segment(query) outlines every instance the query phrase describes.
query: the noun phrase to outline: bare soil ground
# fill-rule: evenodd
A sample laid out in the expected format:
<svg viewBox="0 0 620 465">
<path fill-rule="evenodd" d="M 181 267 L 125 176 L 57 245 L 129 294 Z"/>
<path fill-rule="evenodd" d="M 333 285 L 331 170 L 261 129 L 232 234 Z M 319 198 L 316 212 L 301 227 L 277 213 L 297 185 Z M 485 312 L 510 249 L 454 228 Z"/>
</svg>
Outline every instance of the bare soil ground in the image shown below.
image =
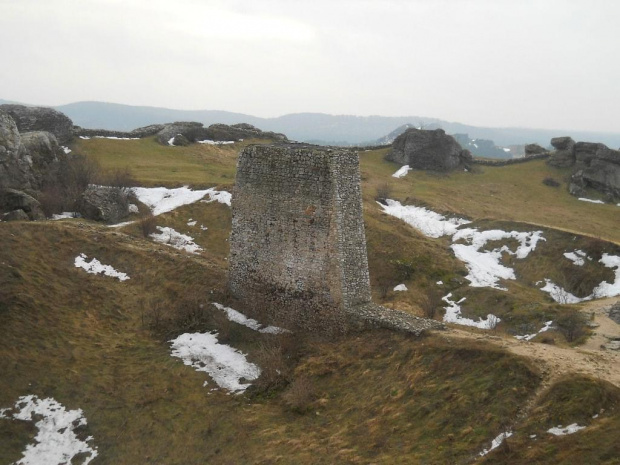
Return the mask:
<svg viewBox="0 0 620 465">
<path fill-rule="evenodd" d="M 462 338 L 483 340 L 501 347 L 515 354 L 531 359 L 540 367 L 544 377 L 543 383 L 546 387 L 562 376 L 571 373 L 581 373 L 610 382 L 616 386 L 620 387 L 620 351 L 604 348 L 611 338 L 620 338 L 620 326 L 607 316 L 606 310 L 620 299 L 620 297 L 594 301 L 584 305 L 582 311 L 587 314 L 594 314 L 593 324 L 599 325 L 593 329 L 593 334 L 584 345 L 577 347 L 565 347 L 535 342 L 522 341 L 508 335 L 495 335 L 483 334 L 467 329 L 452 327 L 447 332 L 438 334 L 448 340 Z"/>
</svg>

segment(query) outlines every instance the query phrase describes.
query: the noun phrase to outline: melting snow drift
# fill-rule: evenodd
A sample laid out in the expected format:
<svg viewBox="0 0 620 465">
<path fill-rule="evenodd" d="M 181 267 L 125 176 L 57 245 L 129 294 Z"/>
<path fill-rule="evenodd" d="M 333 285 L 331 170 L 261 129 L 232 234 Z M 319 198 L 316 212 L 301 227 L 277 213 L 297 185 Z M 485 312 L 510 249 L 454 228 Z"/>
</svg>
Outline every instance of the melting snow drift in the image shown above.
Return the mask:
<svg viewBox="0 0 620 465">
<path fill-rule="evenodd" d="M 227 316 L 228 320 L 242 325 L 261 333 L 276 334 L 287 332 L 289 330 L 274 326 L 269 326 L 265 327 L 256 320 L 247 317 L 242 313 L 229 307 L 226 307 L 218 303 L 212 303 L 217 308 L 225 312 Z"/>
<path fill-rule="evenodd" d="M 585 429 L 585 426 L 580 426 L 576 424 L 578 423 L 574 423 L 566 427 L 562 428 L 561 425 L 557 427 L 550 428 L 547 432 L 557 436 L 561 436 L 565 435 L 574 434 L 580 430 Z"/>
<path fill-rule="evenodd" d="M 545 240 L 542 236 L 542 231 L 530 232 L 507 232 L 499 230 L 479 231 L 475 229 L 468 228 L 457 232 L 453 235 L 453 241 L 464 239 L 469 244 L 455 244 L 451 246 L 456 256 L 465 263 L 470 273 L 465 277 L 471 282 L 471 287 L 490 287 L 505 290 L 498 285 L 499 279 L 516 279 L 513 269 L 500 264 L 502 253 L 507 253 L 519 259 L 524 259 L 535 249 L 538 241 Z M 515 252 L 505 245 L 490 251 L 480 250 L 490 241 L 495 241 L 512 238 L 518 240 L 520 244 Z"/>
<path fill-rule="evenodd" d="M 409 171 L 413 169 L 408 166 L 410 165 L 405 165 L 402 167 L 393 174 L 392 177 L 399 178 L 406 176 Z"/>
<path fill-rule="evenodd" d="M 158 226 L 159 233 L 154 233 L 150 234 L 150 237 L 157 242 L 165 244 L 180 250 L 184 250 L 189 253 L 196 254 L 203 249 L 195 243 L 193 238 L 187 235 L 182 234 L 171 228 Z"/>
<path fill-rule="evenodd" d="M 485 449 L 481 452 L 479 454 L 480 456 L 484 456 L 501 445 L 505 439 L 512 436 L 512 431 L 507 431 L 507 432 L 499 434 L 495 439 L 493 439 L 490 449 Z"/>
<path fill-rule="evenodd" d="M 217 201 L 230 206 L 231 194 L 225 191 L 218 191 L 212 188 L 204 190 L 193 190 L 186 186 L 180 188 L 170 189 L 163 187 L 150 188 L 136 187 L 132 189 L 139 201 L 147 205 L 155 216 L 171 211 L 181 206 L 193 203 L 204 198 L 205 196 L 209 196 L 210 201 Z"/>
<path fill-rule="evenodd" d="M 620 295 L 620 256 L 610 255 L 605 252 L 599 262 L 608 268 L 615 269 L 615 276 L 613 284 L 604 281 L 597 286 L 590 295 L 583 298 L 575 296 L 561 287 L 555 284 L 547 278 L 545 281 L 546 285 L 540 289 L 550 294 L 551 298 L 555 301 L 562 304 L 572 304 L 595 299 L 613 297 Z"/>
<path fill-rule="evenodd" d="M 467 220 L 458 218 L 452 218 L 448 219 L 444 216 L 422 207 L 408 206 L 403 206 L 400 202 L 386 198 L 387 205 L 379 203 L 384 212 L 402 220 L 419 230 L 425 235 L 429 237 L 437 238 L 442 236 L 454 234 L 460 226 L 471 222 Z"/>
<path fill-rule="evenodd" d="M 82 268 L 87 272 L 93 274 L 102 274 L 106 276 L 113 277 L 119 279 L 119 281 L 124 281 L 131 278 L 125 273 L 119 272 L 109 265 L 104 265 L 98 260 L 94 258 L 89 262 L 86 261 L 88 257 L 83 253 L 75 258 L 74 263 L 75 267 Z"/>
<path fill-rule="evenodd" d="M 182 359 L 184 364 L 191 366 L 197 370 L 207 372 L 218 386 L 233 392 L 239 393 L 244 391 L 250 384 L 241 384 L 241 378 L 252 381 L 260 376 L 261 371 L 258 366 L 247 361 L 245 354 L 227 345 L 218 343 L 217 333 L 185 333 L 171 341 L 172 355 Z"/>
<path fill-rule="evenodd" d="M 38 432 L 34 439 L 36 443 L 27 445 L 22 458 L 15 464 L 24 465 L 57 465 L 73 463 L 72 459 L 79 455 L 82 459 L 81 463 L 85 465 L 91 462 L 98 454 L 96 447 L 87 444 L 93 440 L 92 436 L 82 440 L 75 434 L 75 429 L 87 425 L 86 420 L 81 409 L 67 411 L 62 405 L 52 398 L 39 399 L 36 395 L 21 396 L 13 408 L 0 410 L 0 418 L 35 422 Z"/>
<path fill-rule="evenodd" d="M 486 319 L 479 318 L 478 321 L 468 318 L 462 316 L 460 304 L 467 299 L 463 298 L 457 302 L 450 300 L 452 293 L 448 294 L 441 299 L 448 304 L 448 307 L 444 307 L 446 311 L 443 320 L 444 322 L 476 327 L 482 329 L 494 329 L 501 320 L 500 318 L 492 314 L 488 314 Z"/>
</svg>

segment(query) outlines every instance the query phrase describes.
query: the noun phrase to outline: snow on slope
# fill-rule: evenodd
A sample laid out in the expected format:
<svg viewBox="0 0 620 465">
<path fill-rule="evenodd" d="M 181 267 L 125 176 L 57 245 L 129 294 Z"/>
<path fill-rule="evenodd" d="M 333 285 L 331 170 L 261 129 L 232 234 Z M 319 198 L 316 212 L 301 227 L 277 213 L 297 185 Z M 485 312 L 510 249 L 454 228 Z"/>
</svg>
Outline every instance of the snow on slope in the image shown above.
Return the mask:
<svg viewBox="0 0 620 465">
<path fill-rule="evenodd" d="M 34 440 L 34 444 L 28 444 L 22 458 L 15 465 L 57 465 L 73 463 L 72 459 L 77 456 L 81 457 L 79 463 L 85 465 L 89 463 L 98 455 L 97 448 L 89 444 L 93 439 L 92 435 L 83 441 L 76 435 L 75 430 L 88 424 L 81 409 L 73 410 L 66 410 L 64 406 L 52 398 L 40 399 L 35 395 L 21 396 L 12 408 L 0 409 L 0 419 L 11 419 L 34 422 L 38 430 Z"/>
<path fill-rule="evenodd" d="M 171 355 L 182 359 L 185 365 L 191 366 L 197 370 L 208 373 L 218 386 L 236 393 L 242 393 L 250 384 L 241 384 L 241 377 L 251 382 L 260 376 L 261 371 L 258 366 L 247 361 L 246 356 L 242 352 L 227 345 L 218 343 L 217 333 L 185 333 L 170 341 L 172 350 Z"/>
<path fill-rule="evenodd" d="M 203 249 L 195 243 L 193 238 L 187 235 L 182 234 L 173 229 L 174 228 L 157 226 L 159 233 L 154 233 L 150 234 L 150 237 L 157 242 L 170 246 L 179 250 L 184 250 L 189 253 L 196 254 Z"/>
<path fill-rule="evenodd" d="M 454 234 L 459 226 L 470 223 L 468 220 L 457 218 L 447 218 L 442 215 L 422 207 L 410 206 L 403 206 L 400 202 L 386 198 L 386 204 L 378 203 L 385 213 L 399 218 L 429 237 L 436 238 Z"/>
<path fill-rule="evenodd" d="M 132 188 L 133 192 L 139 200 L 150 208 L 155 216 L 171 211 L 181 206 L 193 203 L 202 199 L 206 196 L 209 196 L 210 201 L 217 201 L 230 206 L 231 194 L 225 191 L 218 191 L 212 188 L 203 190 L 192 190 L 187 186 L 171 189 L 163 187 L 150 188 L 138 187 Z"/>
<path fill-rule="evenodd" d="M 75 267 L 84 269 L 87 273 L 94 274 L 102 274 L 106 276 L 113 277 L 119 279 L 119 281 L 125 281 L 131 278 L 126 274 L 115 270 L 112 266 L 108 265 L 104 265 L 98 260 L 94 258 L 89 262 L 86 261 L 88 257 L 83 253 L 82 253 L 75 258 L 74 263 Z"/>
</svg>

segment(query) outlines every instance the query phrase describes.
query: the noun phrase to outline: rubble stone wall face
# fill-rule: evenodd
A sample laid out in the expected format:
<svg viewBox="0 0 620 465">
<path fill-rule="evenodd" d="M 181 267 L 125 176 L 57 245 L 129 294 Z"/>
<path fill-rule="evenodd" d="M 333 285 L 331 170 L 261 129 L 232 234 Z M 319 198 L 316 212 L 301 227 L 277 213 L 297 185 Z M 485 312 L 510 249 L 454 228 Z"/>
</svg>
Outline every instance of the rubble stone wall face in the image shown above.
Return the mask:
<svg viewBox="0 0 620 465">
<path fill-rule="evenodd" d="M 358 155 L 353 151 L 284 145 L 259 145 L 246 147 L 240 154 L 232 203 L 232 223 L 229 284 L 233 294 L 250 305 L 261 306 L 275 319 L 293 319 L 295 323 L 312 330 L 321 330 L 323 325 L 346 325 L 345 312 L 358 305 L 369 303 L 371 299 L 363 218 Z"/>
</svg>

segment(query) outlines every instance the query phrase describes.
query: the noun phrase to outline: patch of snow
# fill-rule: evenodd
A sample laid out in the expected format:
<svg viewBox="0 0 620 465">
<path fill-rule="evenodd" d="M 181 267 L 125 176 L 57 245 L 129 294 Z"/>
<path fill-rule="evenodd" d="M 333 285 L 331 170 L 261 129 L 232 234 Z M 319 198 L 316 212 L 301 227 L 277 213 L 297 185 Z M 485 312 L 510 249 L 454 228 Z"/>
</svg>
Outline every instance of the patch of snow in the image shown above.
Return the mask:
<svg viewBox="0 0 620 465">
<path fill-rule="evenodd" d="M 139 209 L 137 205 L 131 203 L 128 205 L 128 209 L 129 213 L 135 214 L 139 213 Z"/>
<path fill-rule="evenodd" d="M 407 173 L 413 169 L 408 166 L 410 165 L 404 165 L 392 175 L 392 177 L 399 178 L 401 178 L 407 175 Z"/>
<path fill-rule="evenodd" d="M 174 146 L 174 140 L 176 136 L 174 136 L 168 140 L 168 145 L 170 146 Z"/>
<path fill-rule="evenodd" d="M 73 463 L 73 458 L 79 455 L 83 465 L 90 463 L 98 454 L 97 448 L 89 444 L 94 438 L 91 436 L 81 441 L 73 430 L 88 424 L 81 409 L 73 410 L 66 410 L 64 406 L 52 398 L 40 399 L 35 395 L 21 396 L 13 408 L 0 410 L 0 418 L 11 418 L 5 413 L 13 411 L 12 419 L 35 422 L 38 432 L 34 439 L 35 443 L 27 445 L 22 458 L 15 464 L 26 465 L 51 465 Z"/>
<path fill-rule="evenodd" d="M 278 334 L 288 332 L 286 329 L 274 326 L 269 326 L 265 327 L 256 320 L 247 317 L 242 313 L 229 307 L 226 307 L 218 303 L 213 303 L 214 306 L 220 310 L 224 311 L 230 321 L 240 324 L 256 331 L 269 334 Z"/>
<path fill-rule="evenodd" d="M 405 284 L 400 284 L 396 286 L 395 286 L 393 290 L 398 292 L 399 291 L 406 291 L 408 290 Z"/>
<path fill-rule="evenodd" d="M 79 136 L 79 138 L 84 140 L 88 140 L 91 138 L 87 136 Z"/>
<path fill-rule="evenodd" d="M 171 189 L 163 187 L 150 188 L 138 187 L 132 188 L 132 191 L 139 201 L 147 205 L 155 216 L 171 211 L 179 207 L 196 202 L 208 195 L 211 201 L 216 201 L 226 204 L 230 207 L 231 194 L 225 191 L 218 191 L 212 188 L 203 190 L 192 190 L 187 186 L 179 188 Z"/>
<path fill-rule="evenodd" d="M 68 154 L 72 152 L 72 150 L 65 146 L 61 146 L 61 147 L 66 155 L 67 154 Z"/>
<path fill-rule="evenodd" d="M 83 253 L 82 253 L 75 258 L 74 263 L 75 267 L 82 268 L 87 272 L 91 274 L 102 274 L 106 276 L 113 277 L 119 279 L 119 281 L 125 281 L 131 278 L 127 274 L 119 272 L 109 265 L 104 265 L 98 260 L 94 258 L 89 262 L 86 261 L 88 257 Z"/>
<path fill-rule="evenodd" d="M 542 291 L 548 293 L 555 302 L 562 304 L 573 304 L 582 302 L 587 300 L 591 300 L 590 296 L 584 298 L 580 298 L 575 296 L 561 287 L 555 284 L 549 279 L 545 279 L 545 286 L 539 289 Z"/>
<path fill-rule="evenodd" d="M 184 364 L 191 366 L 197 370 L 208 373 L 218 386 L 236 393 L 242 393 L 250 385 L 241 383 L 241 378 L 252 381 L 258 378 L 261 372 L 260 368 L 256 365 L 247 361 L 246 356 L 242 352 L 227 345 L 218 343 L 217 333 L 186 333 L 170 341 L 172 350 L 171 355 L 182 359 Z"/>
<path fill-rule="evenodd" d="M 206 231 L 208 228 L 208 227 L 201 225 L 200 228 L 202 231 Z"/>
<path fill-rule="evenodd" d="M 480 456 L 484 456 L 501 445 L 505 439 L 510 437 L 513 435 L 512 431 L 507 431 L 507 432 L 499 434 L 496 438 L 493 439 L 490 449 L 485 449 L 481 452 L 479 454 Z"/>
<path fill-rule="evenodd" d="M 218 191 L 211 189 L 207 193 L 209 200 L 200 200 L 204 203 L 209 203 L 215 201 L 231 206 L 231 202 L 232 194 L 226 191 Z"/>
<path fill-rule="evenodd" d="M 443 285 L 444 284 L 443 281 L 437 281 L 436 284 L 439 285 Z"/>
<path fill-rule="evenodd" d="M 444 216 L 422 207 L 410 206 L 403 206 L 400 202 L 386 198 L 387 205 L 379 203 L 384 212 L 400 219 L 417 229 L 423 234 L 429 237 L 436 238 L 446 235 L 450 235 L 454 234 L 459 226 L 470 223 L 470 221 L 459 218 L 450 218 L 448 219 Z"/>
<path fill-rule="evenodd" d="M 560 424 L 556 427 L 550 428 L 547 432 L 552 434 L 556 436 L 561 436 L 566 435 L 573 434 L 585 428 L 585 426 L 580 426 L 576 424 L 578 423 L 574 423 L 563 428 Z"/>
<path fill-rule="evenodd" d="M 605 253 L 599 261 L 607 268 L 615 268 L 614 274 L 615 274 L 614 283 L 609 283 L 604 281 L 597 286 L 589 296 L 582 298 L 577 297 L 550 281 L 549 279 L 545 279 L 546 285 L 541 290 L 550 294 L 553 300 L 562 304 L 573 304 L 596 299 L 620 296 L 620 256 L 616 256 Z"/>
<path fill-rule="evenodd" d="M 54 220 L 66 219 L 77 218 L 81 215 L 77 212 L 63 212 L 60 214 L 53 214 L 51 219 Z"/>
<path fill-rule="evenodd" d="M 585 198 L 579 198 L 577 199 L 581 201 L 588 202 L 598 204 L 605 204 L 605 202 L 601 200 L 596 200 Z"/>
<path fill-rule="evenodd" d="M 583 266 L 585 263 L 585 259 L 592 260 L 592 258 L 587 256 L 587 255 L 584 251 L 578 250 L 573 251 L 575 252 L 570 252 L 562 254 L 566 257 L 566 258 L 570 260 L 577 266 Z"/>
<path fill-rule="evenodd" d="M 511 152 L 511 149 L 509 148 L 504 148 L 502 149 L 506 152 Z"/>
<path fill-rule="evenodd" d="M 467 228 L 454 233 L 453 241 L 464 239 L 470 244 L 455 244 L 451 246 L 457 258 L 463 261 L 470 272 L 466 277 L 470 282 L 472 287 L 490 287 L 502 290 L 507 290 L 498 285 L 499 279 L 516 279 L 513 269 L 505 266 L 500 263 L 503 251 L 520 259 L 526 258 L 531 251 L 535 250 L 538 241 L 545 240 L 542 236 L 542 231 L 529 232 L 507 232 L 499 230 L 479 231 L 475 229 Z M 481 250 L 487 242 L 513 238 L 521 243 L 514 252 L 507 246 L 489 251 Z"/>
<path fill-rule="evenodd" d="M 198 245 L 194 243 L 194 239 L 187 235 L 182 234 L 171 228 L 158 226 L 159 233 L 154 233 L 150 234 L 150 237 L 157 242 L 165 244 L 180 250 L 184 250 L 189 253 L 196 254 L 203 249 Z"/>
<path fill-rule="evenodd" d="M 518 336 L 520 335 L 518 335 L 514 337 L 520 340 L 530 341 L 532 339 L 538 334 L 548 331 L 552 327 L 553 321 L 547 321 L 543 327 L 543 328 L 538 331 L 537 333 L 526 335 Z"/>
<path fill-rule="evenodd" d="M 111 225 L 108 225 L 108 227 L 113 228 L 118 228 L 122 227 L 135 223 L 135 221 L 128 221 L 124 222 Z"/>
<path fill-rule="evenodd" d="M 197 141 L 197 143 L 211 145 L 224 145 L 233 144 L 236 142 L 234 141 L 221 141 L 207 140 L 203 140 L 201 141 Z"/>
<path fill-rule="evenodd" d="M 93 136 L 96 138 L 100 138 L 114 140 L 138 140 L 141 138 L 136 137 L 132 138 L 126 137 L 106 136 Z"/>
<path fill-rule="evenodd" d="M 191 220 L 187 222 L 187 225 L 192 227 L 196 225 L 198 221 L 194 220 L 189 219 Z"/>
<path fill-rule="evenodd" d="M 441 299 L 448 304 L 448 307 L 444 307 L 446 312 L 443 318 L 443 322 L 453 323 L 461 325 L 476 327 L 482 329 L 494 329 L 501 320 L 500 318 L 492 314 L 488 314 L 486 319 L 479 318 L 477 322 L 472 319 L 463 317 L 461 314 L 461 309 L 460 304 L 467 299 L 463 298 L 457 302 L 450 300 L 452 293 L 448 294 Z"/>
<path fill-rule="evenodd" d="M 615 277 L 614 282 L 610 284 L 605 281 L 600 284 L 593 291 L 593 298 L 599 298 L 614 297 L 620 295 L 620 256 L 610 255 L 605 252 L 599 262 L 608 268 L 615 268 Z"/>
<path fill-rule="evenodd" d="M 475 144 L 473 144 L 475 148 L 478 148 L 478 145 L 474 143 Z"/>
</svg>

